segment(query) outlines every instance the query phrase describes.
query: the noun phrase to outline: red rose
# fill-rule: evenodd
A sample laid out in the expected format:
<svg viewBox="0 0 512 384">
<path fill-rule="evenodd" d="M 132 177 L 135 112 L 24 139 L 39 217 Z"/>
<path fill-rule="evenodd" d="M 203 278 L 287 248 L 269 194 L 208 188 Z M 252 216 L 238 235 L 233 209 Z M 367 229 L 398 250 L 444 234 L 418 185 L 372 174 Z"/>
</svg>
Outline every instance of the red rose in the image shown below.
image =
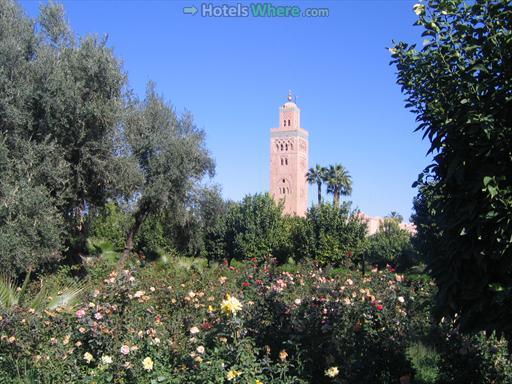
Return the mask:
<svg viewBox="0 0 512 384">
<path fill-rule="evenodd" d="M 242 286 L 243 284 L 243 287 L 248 287 L 252 285 L 248 282 L 243 282 Z"/>
<path fill-rule="evenodd" d="M 212 328 L 213 326 L 212 324 L 208 322 L 205 322 L 201 324 L 201 328 L 205 330 L 208 330 Z"/>
<path fill-rule="evenodd" d="M 380 311 L 383 309 L 383 305 L 379 304 L 376 306 L 376 308 L 379 312 Z"/>
</svg>

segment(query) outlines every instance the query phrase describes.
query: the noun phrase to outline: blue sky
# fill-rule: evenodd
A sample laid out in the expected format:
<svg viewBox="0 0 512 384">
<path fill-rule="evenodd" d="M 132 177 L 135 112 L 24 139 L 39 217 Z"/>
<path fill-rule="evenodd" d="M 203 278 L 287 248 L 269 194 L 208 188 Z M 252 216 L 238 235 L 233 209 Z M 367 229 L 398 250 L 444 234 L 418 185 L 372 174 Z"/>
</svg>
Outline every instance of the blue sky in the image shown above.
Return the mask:
<svg viewBox="0 0 512 384">
<path fill-rule="evenodd" d="M 149 80 L 155 81 L 159 91 L 180 111 L 189 110 L 195 115 L 197 125 L 207 132 L 207 145 L 216 161 L 217 173 L 213 181 L 221 185 L 225 198 L 240 199 L 246 194 L 269 191 L 269 129 L 278 125 L 278 107 L 285 101 L 289 88 L 297 97 L 297 102 L 302 112 L 302 126 L 310 132 L 310 165 L 341 163 L 347 167 L 353 178 L 353 193 L 351 199 L 356 207 L 371 215 L 384 215 L 393 210 L 400 212 L 406 219 L 410 216 L 414 191 L 411 187 L 418 174 L 428 163 L 426 153 L 428 146 L 414 130 L 416 126 L 413 115 L 404 108 L 404 98 L 395 82 L 395 69 L 389 65 L 389 47 L 393 39 L 411 42 L 420 41 L 421 29 L 412 26 L 416 17 L 412 10 L 414 1 L 403 0 L 273 1 L 273 5 L 296 5 L 302 10 L 312 7 L 329 8 L 329 18 L 282 18 L 228 17 L 212 18 L 182 14 L 183 7 L 193 5 L 200 7 L 201 1 L 87 1 L 63 1 L 69 23 L 80 36 L 91 33 L 109 36 L 109 44 L 122 62 L 132 88 L 142 96 Z M 20 1 L 28 15 L 35 16 L 42 1 Z M 243 1 L 209 2 L 216 4 L 251 4 Z M 310 201 L 316 197 L 315 190 L 310 187 Z"/>
</svg>

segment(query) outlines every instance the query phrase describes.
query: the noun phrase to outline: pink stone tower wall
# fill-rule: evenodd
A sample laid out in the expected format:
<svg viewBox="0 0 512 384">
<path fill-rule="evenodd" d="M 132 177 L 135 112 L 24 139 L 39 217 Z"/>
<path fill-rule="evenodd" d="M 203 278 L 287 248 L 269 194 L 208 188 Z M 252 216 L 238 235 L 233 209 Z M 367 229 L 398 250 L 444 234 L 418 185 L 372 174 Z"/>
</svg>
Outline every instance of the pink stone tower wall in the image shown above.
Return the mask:
<svg viewBox="0 0 512 384">
<path fill-rule="evenodd" d="M 284 201 L 284 214 L 304 216 L 306 212 L 308 204 L 308 185 L 305 176 L 308 170 L 308 139 L 309 133 L 304 129 L 300 127 L 300 109 L 292 100 L 291 94 L 288 94 L 288 101 L 279 108 L 279 128 L 272 128 L 270 135 L 270 192 L 273 198 L 277 201 Z"/>
</svg>

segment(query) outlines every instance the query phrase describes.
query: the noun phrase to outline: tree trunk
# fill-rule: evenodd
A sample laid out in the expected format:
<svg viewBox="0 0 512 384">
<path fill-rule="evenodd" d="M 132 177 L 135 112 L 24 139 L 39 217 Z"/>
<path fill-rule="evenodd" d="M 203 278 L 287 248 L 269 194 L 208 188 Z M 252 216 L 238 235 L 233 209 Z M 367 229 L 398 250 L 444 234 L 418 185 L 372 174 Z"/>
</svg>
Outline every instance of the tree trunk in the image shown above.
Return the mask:
<svg viewBox="0 0 512 384">
<path fill-rule="evenodd" d="M 317 183 L 318 189 L 318 205 L 322 204 L 321 203 L 321 183 Z"/>
<path fill-rule="evenodd" d="M 336 187 L 333 192 L 334 207 L 339 208 L 340 191 L 338 187 Z"/>
<path fill-rule="evenodd" d="M 131 252 L 132 252 L 134 243 L 134 239 L 138 232 L 144 220 L 147 215 L 147 210 L 141 207 L 136 211 L 135 216 L 135 220 L 133 224 L 130 228 L 127 234 L 124 250 L 122 255 L 118 263 L 118 270 L 123 269 L 125 264 L 128 259 Z"/>
<path fill-rule="evenodd" d="M 73 264 L 77 264 L 82 262 L 82 256 L 87 253 L 87 248 L 86 244 L 87 236 L 85 231 L 84 218 L 85 203 L 82 199 L 75 202 L 76 206 L 72 209 L 71 216 L 71 221 L 72 225 L 71 230 L 71 245 L 69 248 L 69 259 Z"/>
</svg>

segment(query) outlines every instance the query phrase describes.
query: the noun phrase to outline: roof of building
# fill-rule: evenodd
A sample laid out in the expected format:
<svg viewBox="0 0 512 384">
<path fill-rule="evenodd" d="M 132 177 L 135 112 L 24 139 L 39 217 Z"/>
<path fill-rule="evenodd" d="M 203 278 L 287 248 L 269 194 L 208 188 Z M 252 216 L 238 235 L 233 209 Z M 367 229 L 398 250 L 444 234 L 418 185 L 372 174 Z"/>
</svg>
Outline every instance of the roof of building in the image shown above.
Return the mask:
<svg viewBox="0 0 512 384">
<path fill-rule="evenodd" d="M 293 102 L 289 101 L 284 104 L 283 103 L 283 108 L 297 108 L 297 105 Z"/>
</svg>

